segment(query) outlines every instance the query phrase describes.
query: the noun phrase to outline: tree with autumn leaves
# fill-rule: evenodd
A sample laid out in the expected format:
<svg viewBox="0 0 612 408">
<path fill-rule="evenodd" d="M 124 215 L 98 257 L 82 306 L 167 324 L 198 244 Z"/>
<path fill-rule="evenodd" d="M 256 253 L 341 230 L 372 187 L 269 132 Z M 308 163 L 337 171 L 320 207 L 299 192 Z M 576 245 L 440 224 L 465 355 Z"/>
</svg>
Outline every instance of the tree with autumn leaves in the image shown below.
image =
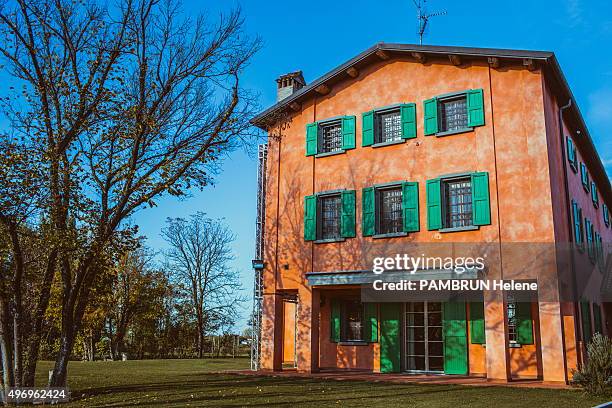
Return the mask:
<svg viewBox="0 0 612 408">
<path fill-rule="evenodd" d="M 68 365 L 94 292 L 104 274 L 114 266 L 113 253 L 124 253 L 137 240 L 137 232 L 126 224 L 130 217 L 167 195 L 180 196 L 211 183 L 225 153 L 249 141 L 249 119 L 254 111 L 254 97 L 240 85 L 244 69 L 261 44 L 245 34 L 239 9 L 212 21 L 208 16 L 182 17 L 180 6 L 173 1 L 129 0 L 109 6 L 93 1 L 18 0 L 0 3 L 0 65 L 6 83 L 0 105 L 7 120 L 0 134 L 0 271 L 0 350 L 3 361 L 3 386 L 32 386 L 41 344 L 45 317 L 55 286 L 58 290 L 59 318 L 58 348 L 50 386 L 65 386 Z M 123 317 L 116 315 L 116 337 Z"/>
</svg>

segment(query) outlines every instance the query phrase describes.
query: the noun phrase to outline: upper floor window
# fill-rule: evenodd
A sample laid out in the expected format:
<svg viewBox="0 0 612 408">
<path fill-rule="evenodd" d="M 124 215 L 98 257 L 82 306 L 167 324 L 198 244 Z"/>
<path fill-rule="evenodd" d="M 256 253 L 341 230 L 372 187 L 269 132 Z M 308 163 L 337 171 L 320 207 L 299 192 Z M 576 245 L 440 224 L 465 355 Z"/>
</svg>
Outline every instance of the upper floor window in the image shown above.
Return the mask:
<svg viewBox="0 0 612 408">
<path fill-rule="evenodd" d="M 375 143 L 382 143 L 402 140 L 402 136 L 401 129 L 402 131 L 400 109 L 399 108 L 384 111 L 376 112 L 375 117 L 376 124 L 375 139 Z"/>
<path fill-rule="evenodd" d="M 319 155 L 325 155 L 341 153 L 348 149 L 355 149 L 355 116 L 345 116 L 322 121 L 310 123 L 306 125 L 306 156 Z"/>
<path fill-rule="evenodd" d="M 467 101 L 466 94 L 460 96 L 446 99 L 441 99 L 438 105 L 439 113 L 439 131 L 444 132 L 455 131 L 467 128 L 468 126 Z"/>
<path fill-rule="evenodd" d="M 595 182 L 591 182 L 591 196 L 594 207 L 597 208 L 599 207 L 599 201 L 597 192 L 597 188 Z"/>
<path fill-rule="evenodd" d="M 484 172 L 478 172 L 465 175 L 444 177 L 428 180 L 426 185 L 428 226 L 429 230 L 447 229 L 451 230 L 456 229 L 474 228 L 481 225 L 489 225 L 491 221 L 490 200 L 489 194 L 488 173 Z"/>
<path fill-rule="evenodd" d="M 602 208 L 603 218 L 606 228 L 610 226 L 610 217 L 609 210 L 606 204 L 603 204 Z"/>
<path fill-rule="evenodd" d="M 572 207 L 574 227 L 574 236 L 575 242 L 579 250 L 583 249 L 584 238 L 583 219 L 583 214 L 581 209 L 576 201 L 572 200 Z"/>
<path fill-rule="evenodd" d="M 362 113 L 362 146 L 373 146 L 399 143 L 404 140 L 416 137 L 416 105 L 413 103 L 404 103 L 387 107 L 380 108 Z"/>
<path fill-rule="evenodd" d="M 472 213 L 472 192 L 471 177 L 443 180 L 444 200 L 443 205 L 445 214 L 444 221 L 444 227 L 449 228 L 454 228 L 470 226 L 473 224 Z"/>
<path fill-rule="evenodd" d="M 419 225 L 418 182 L 400 182 L 371 187 L 367 187 L 362 190 L 362 231 L 364 236 L 383 236 L 418 231 Z"/>
<path fill-rule="evenodd" d="M 335 190 L 304 197 L 304 239 L 308 241 L 313 241 L 317 240 L 326 241 L 334 241 L 341 240 L 355 236 L 355 190 L 345 190 L 339 191 Z"/>
<path fill-rule="evenodd" d="M 320 133 L 319 142 L 319 153 L 325 153 L 334 152 L 342 150 L 342 133 L 341 124 L 339 120 L 319 125 L 319 135 Z"/>
<path fill-rule="evenodd" d="M 439 135 L 439 136 L 470 131 L 477 126 L 482 126 L 485 124 L 484 111 L 484 98 L 482 89 L 472 89 L 466 91 L 450 94 L 438 96 L 424 101 L 424 123 L 425 135 Z"/>
<path fill-rule="evenodd" d="M 578 163 L 577 158 L 576 147 L 573 142 L 571 138 L 567 135 L 566 137 L 567 157 L 570 164 L 571 169 L 575 174 L 578 170 Z"/>
<path fill-rule="evenodd" d="M 585 191 L 589 192 L 590 188 L 590 181 L 588 171 L 585 163 L 581 161 L 580 165 L 580 169 L 581 177 L 582 184 L 585 190 Z"/>
<path fill-rule="evenodd" d="M 320 209 L 320 214 L 318 232 L 318 239 L 336 239 L 341 237 L 340 221 L 341 217 L 341 198 L 340 194 L 334 194 L 332 195 L 321 196 L 318 202 Z"/>
<path fill-rule="evenodd" d="M 378 216 L 377 231 L 380 234 L 398 233 L 403 231 L 402 202 L 402 190 L 401 185 L 393 188 L 389 188 L 377 189 L 378 203 L 379 212 Z"/>
</svg>

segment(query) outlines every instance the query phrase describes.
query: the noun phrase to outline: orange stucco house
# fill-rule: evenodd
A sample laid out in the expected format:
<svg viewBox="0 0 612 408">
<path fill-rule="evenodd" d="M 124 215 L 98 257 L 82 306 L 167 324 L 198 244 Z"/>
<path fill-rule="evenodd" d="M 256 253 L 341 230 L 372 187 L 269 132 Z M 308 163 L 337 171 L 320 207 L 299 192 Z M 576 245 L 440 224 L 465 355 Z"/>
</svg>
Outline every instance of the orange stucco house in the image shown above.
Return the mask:
<svg viewBox="0 0 612 408">
<path fill-rule="evenodd" d="M 278 102 L 254 118 L 251 123 L 268 132 L 263 257 L 263 293 L 260 366 L 262 370 L 353 370 L 478 376 L 497 381 L 529 378 L 563 383 L 571 380 L 571 370 L 586 359 L 585 345 L 594 333 L 612 334 L 610 229 L 611 184 L 553 52 L 426 46 L 380 43 L 307 85 L 299 71 L 278 78 Z M 446 300 L 415 297 L 364 299 L 363 278 L 372 274 L 374 258 L 410 252 L 457 254 L 462 245 L 474 256 L 482 245 L 493 248 L 486 261 L 486 277 L 492 279 L 538 283 L 536 297 L 519 301 L 513 292 L 496 288 L 479 290 L 475 298 Z M 454 271 L 439 267 L 435 270 L 423 268 L 416 279 L 400 269 L 393 270 L 393 276 L 412 279 L 456 280 Z M 464 279 L 479 279 L 479 274 L 467 274 Z"/>
</svg>

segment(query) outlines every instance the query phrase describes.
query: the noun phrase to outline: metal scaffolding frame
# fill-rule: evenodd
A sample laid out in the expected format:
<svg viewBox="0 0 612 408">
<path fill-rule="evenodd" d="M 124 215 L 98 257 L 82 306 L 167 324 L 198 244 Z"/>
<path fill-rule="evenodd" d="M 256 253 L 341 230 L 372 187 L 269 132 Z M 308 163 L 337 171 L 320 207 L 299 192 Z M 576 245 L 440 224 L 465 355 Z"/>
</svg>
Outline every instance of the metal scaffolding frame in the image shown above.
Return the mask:
<svg viewBox="0 0 612 408">
<path fill-rule="evenodd" d="M 257 370 L 260 368 L 261 334 L 262 306 L 263 300 L 263 278 L 264 240 L 265 214 L 266 176 L 266 167 L 268 148 L 268 144 L 262 144 L 258 146 L 257 205 L 256 235 L 255 250 L 255 258 L 253 262 L 254 276 L 252 320 L 251 346 L 250 361 L 251 370 Z"/>
</svg>

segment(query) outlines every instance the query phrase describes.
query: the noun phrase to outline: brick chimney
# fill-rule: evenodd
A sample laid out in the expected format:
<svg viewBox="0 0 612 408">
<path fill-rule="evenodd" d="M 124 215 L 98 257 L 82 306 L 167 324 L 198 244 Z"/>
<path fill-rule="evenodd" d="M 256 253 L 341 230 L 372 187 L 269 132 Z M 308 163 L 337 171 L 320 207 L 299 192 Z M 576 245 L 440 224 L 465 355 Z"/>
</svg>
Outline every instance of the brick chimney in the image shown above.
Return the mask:
<svg viewBox="0 0 612 408">
<path fill-rule="evenodd" d="M 296 71 L 282 75 L 276 80 L 277 84 L 277 103 L 284 99 L 288 97 L 296 91 L 302 88 L 306 84 L 301 71 Z"/>
</svg>

